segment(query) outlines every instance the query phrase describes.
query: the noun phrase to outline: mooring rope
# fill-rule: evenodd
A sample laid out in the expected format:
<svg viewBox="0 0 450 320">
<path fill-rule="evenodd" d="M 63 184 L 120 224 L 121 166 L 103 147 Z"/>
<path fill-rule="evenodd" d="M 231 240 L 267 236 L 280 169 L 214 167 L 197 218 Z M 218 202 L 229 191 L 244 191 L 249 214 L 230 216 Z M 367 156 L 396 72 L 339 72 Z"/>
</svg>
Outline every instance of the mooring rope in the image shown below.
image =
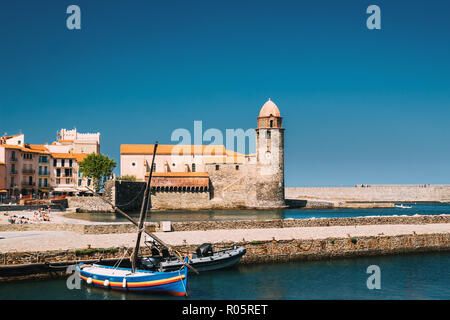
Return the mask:
<svg viewBox="0 0 450 320">
<path fill-rule="evenodd" d="M 309 251 L 310 250 L 312 246 L 314 241 L 312 240 L 308 249 L 303 249 L 301 245 L 301 241 L 298 246 L 301 250 L 305 251 Z"/>
</svg>

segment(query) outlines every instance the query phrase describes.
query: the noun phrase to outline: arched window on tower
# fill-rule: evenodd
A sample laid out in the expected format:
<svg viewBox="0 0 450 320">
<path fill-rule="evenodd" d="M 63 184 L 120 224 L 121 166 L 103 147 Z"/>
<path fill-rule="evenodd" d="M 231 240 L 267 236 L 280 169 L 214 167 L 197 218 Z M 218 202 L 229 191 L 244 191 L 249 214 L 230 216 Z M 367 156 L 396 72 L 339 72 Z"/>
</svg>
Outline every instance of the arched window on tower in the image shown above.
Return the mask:
<svg viewBox="0 0 450 320">
<path fill-rule="evenodd" d="M 272 131 L 268 130 L 266 132 L 266 139 L 270 139 L 271 137 L 271 132 Z"/>
<path fill-rule="evenodd" d="M 270 120 L 270 126 L 272 129 L 273 125 L 273 120 Z"/>
</svg>

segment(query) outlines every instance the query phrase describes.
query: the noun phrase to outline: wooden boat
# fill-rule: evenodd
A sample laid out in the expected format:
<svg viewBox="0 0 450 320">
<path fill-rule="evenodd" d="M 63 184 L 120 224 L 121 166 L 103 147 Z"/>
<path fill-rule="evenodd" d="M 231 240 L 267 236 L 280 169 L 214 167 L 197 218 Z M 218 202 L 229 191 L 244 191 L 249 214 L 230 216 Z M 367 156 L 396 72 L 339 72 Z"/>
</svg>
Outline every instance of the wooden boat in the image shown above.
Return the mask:
<svg viewBox="0 0 450 320">
<path fill-rule="evenodd" d="M 195 253 L 190 254 L 186 262 L 200 272 L 222 269 L 232 267 L 238 263 L 246 252 L 245 247 L 234 245 L 232 247 L 213 251 L 212 245 L 209 243 L 204 243 L 197 248 Z M 158 250 L 155 245 L 151 249 L 153 254 L 150 256 L 141 258 L 141 267 L 148 270 L 161 271 L 172 271 L 180 269 L 183 265 L 176 256 L 167 254 L 169 253 L 164 250 Z"/>
<path fill-rule="evenodd" d="M 181 258 L 181 255 L 177 252 L 180 263 L 180 268 L 174 271 L 166 272 L 161 272 L 138 269 L 136 267 L 139 261 L 138 255 L 139 251 L 141 236 L 143 232 L 150 236 L 158 245 L 167 250 L 171 248 L 152 233 L 145 229 L 144 224 L 147 212 L 147 208 L 151 207 L 150 186 L 152 175 L 151 171 L 145 190 L 140 214 L 139 223 L 137 223 L 130 217 L 120 209 L 113 205 L 114 209 L 138 227 L 137 237 L 135 247 L 132 255 L 130 259 L 131 263 L 131 268 L 123 268 L 119 267 L 120 262 L 115 266 L 111 266 L 96 264 L 89 265 L 81 264 L 77 264 L 76 268 L 79 273 L 80 278 L 88 284 L 118 290 L 140 291 L 161 293 L 163 292 L 178 295 L 187 295 L 187 267 L 197 272 L 194 268 Z M 155 142 L 152 161 L 152 168 L 154 163 L 158 143 Z M 106 199 L 100 198 L 109 203 Z"/>
<path fill-rule="evenodd" d="M 136 269 L 133 273 L 130 268 L 123 268 L 94 264 L 92 265 L 78 264 L 76 269 L 79 271 L 81 279 L 94 286 L 108 288 L 115 290 L 140 291 L 167 293 L 174 295 L 182 296 L 186 295 L 187 277 L 187 267 L 183 265 L 177 271 L 167 272 L 156 272 Z"/>
<path fill-rule="evenodd" d="M 399 204 L 401 205 L 395 205 L 396 208 L 409 209 L 413 208 L 411 207 L 413 206 L 407 206 L 403 204 Z"/>
</svg>

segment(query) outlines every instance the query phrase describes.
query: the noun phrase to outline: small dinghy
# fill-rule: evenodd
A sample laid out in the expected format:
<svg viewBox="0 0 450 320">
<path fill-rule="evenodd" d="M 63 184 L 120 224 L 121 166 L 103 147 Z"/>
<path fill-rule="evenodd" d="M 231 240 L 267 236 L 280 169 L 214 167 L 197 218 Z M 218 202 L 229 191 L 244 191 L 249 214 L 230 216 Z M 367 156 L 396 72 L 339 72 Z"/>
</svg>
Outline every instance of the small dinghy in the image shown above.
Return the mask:
<svg viewBox="0 0 450 320">
<path fill-rule="evenodd" d="M 407 206 L 403 204 L 399 204 L 401 205 L 395 205 L 396 208 L 409 209 L 413 208 L 411 207 L 413 206 Z"/>
<path fill-rule="evenodd" d="M 160 293 L 168 293 L 174 295 L 182 296 L 186 295 L 187 275 L 187 267 L 182 264 L 180 268 L 176 271 L 168 272 L 155 272 L 137 269 L 133 272 L 128 268 L 122 268 L 95 264 L 91 265 L 79 264 L 77 266 L 81 279 L 94 286 L 108 288 L 115 290 L 141 291 Z"/>
<path fill-rule="evenodd" d="M 209 243 L 204 243 L 197 248 L 195 253 L 188 256 L 188 264 L 199 271 L 209 271 L 231 267 L 238 263 L 246 252 L 245 247 L 234 245 L 230 248 L 214 251 L 212 245 Z M 179 270 L 183 265 L 176 256 L 169 255 L 167 250 L 163 249 L 161 251 L 153 241 L 151 249 L 153 256 L 141 258 L 141 265 L 144 269 L 163 271 L 170 271 Z"/>
</svg>

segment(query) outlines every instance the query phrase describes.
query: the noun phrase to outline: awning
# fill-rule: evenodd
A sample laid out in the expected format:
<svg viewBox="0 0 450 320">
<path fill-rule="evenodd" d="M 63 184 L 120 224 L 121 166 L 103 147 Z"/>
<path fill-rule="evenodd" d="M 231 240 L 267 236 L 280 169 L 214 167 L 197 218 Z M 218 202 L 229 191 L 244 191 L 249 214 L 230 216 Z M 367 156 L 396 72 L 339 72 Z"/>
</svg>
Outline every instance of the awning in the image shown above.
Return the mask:
<svg viewBox="0 0 450 320">
<path fill-rule="evenodd" d="M 77 192 L 79 191 L 73 188 L 65 188 L 61 187 L 59 188 L 55 188 L 54 187 L 53 192 Z"/>
<path fill-rule="evenodd" d="M 0 193 L 8 193 L 8 191 L 6 190 L 0 190 Z"/>
</svg>

